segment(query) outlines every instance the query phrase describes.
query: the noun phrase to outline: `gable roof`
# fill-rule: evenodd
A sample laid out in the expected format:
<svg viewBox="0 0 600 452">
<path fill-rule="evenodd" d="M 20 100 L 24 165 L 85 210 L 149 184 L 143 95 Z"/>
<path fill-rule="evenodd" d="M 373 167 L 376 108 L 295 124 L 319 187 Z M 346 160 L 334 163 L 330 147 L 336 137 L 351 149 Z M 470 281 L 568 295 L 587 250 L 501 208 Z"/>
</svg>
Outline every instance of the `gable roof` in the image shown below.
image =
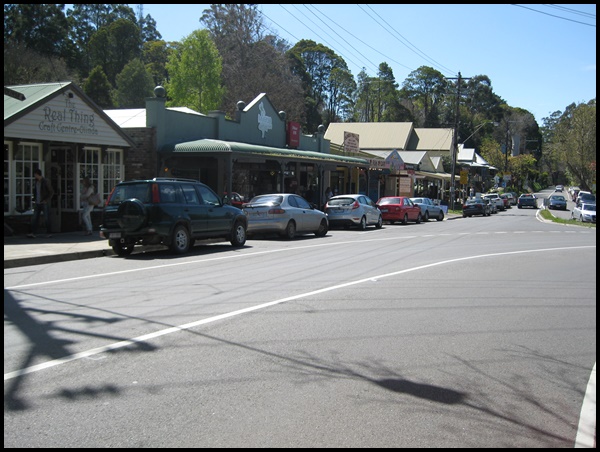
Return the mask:
<svg viewBox="0 0 600 452">
<path fill-rule="evenodd" d="M 332 144 L 343 146 L 344 140 L 344 132 L 349 132 L 359 135 L 359 147 L 361 151 L 374 150 L 405 150 L 411 133 L 413 129 L 413 122 L 363 122 L 361 123 L 330 123 L 324 137 L 330 140 Z"/>
</svg>

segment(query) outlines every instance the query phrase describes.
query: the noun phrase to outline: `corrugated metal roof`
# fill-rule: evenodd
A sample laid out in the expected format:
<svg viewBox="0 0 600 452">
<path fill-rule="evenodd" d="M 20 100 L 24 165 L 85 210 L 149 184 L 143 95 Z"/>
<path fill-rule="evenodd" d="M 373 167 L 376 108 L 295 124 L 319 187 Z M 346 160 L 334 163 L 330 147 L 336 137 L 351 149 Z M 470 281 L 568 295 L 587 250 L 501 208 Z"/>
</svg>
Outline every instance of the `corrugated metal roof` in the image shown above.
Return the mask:
<svg viewBox="0 0 600 452">
<path fill-rule="evenodd" d="M 307 160 L 319 161 L 329 163 L 344 163 L 368 167 L 369 163 L 367 159 L 361 158 L 342 156 L 317 152 L 270 147 L 237 142 L 225 141 L 210 139 L 202 139 L 187 142 L 164 145 L 160 152 L 186 153 L 236 153 L 249 154 L 267 157 L 275 157 L 279 158 L 283 157 L 296 158 Z"/>
<path fill-rule="evenodd" d="M 390 149 L 405 150 L 413 127 L 413 122 L 393 122 L 375 123 L 371 122 L 367 123 L 330 123 L 324 137 L 334 143 L 342 146 L 344 142 L 344 132 L 350 132 L 359 135 L 359 146 L 361 150 L 383 150 Z"/>
<path fill-rule="evenodd" d="M 415 128 L 407 149 L 405 150 L 418 150 L 427 151 L 431 150 L 446 151 L 450 151 L 452 144 L 453 128 Z"/>
<path fill-rule="evenodd" d="M 38 103 L 43 101 L 52 94 L 60 90 L 69 86 L 73 82 L 65 81 L 66 82 L 46 83 L 42 84 L 9 86 L 8 88 L 25 96 L 23 101 L 17 99 L 11 96 L 4 94 L 4 120 L 6 121 L 17 116 L 22 112 L 26 111 L 30 107 Z"/>
</svg>

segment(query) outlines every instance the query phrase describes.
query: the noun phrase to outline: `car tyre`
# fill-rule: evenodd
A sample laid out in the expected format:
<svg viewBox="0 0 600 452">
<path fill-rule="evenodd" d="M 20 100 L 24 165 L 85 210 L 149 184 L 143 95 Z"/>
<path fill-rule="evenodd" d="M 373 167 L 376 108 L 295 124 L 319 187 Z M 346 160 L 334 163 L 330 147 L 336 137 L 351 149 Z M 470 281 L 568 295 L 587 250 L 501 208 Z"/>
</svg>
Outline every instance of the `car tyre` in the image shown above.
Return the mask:
<svg viewBox="0 0 600 452">
<path fill-rule="evenodd" d="M 295 239 L 294 238 L 296 234 L 296 225 L 293 221 L 289 221 L 283 234 L 283 237 L 289 240 Z"/>
<path fill-rule="evenodd" d="M 324 218 L 321 222 L 317 231 L 315 231 L 315 236 L 318 237 L 323 237 L 327 234 L 328 230 L 328 227 L 327 222 Z"/>
<path fill-rule="evenodd" d="M 378 220 L 375 226 L 377 230 L 378 229 L 381 229 L 383 225 L 383 220 L 381 215 L 379 215 Z"/>
<path fill-rule="evenodd" d="M 359 225 L 358 226 L 359 230 L 363 231 L 366 230 L 367 226 L 367 223 L 366 218 L 367 217 L 363 216 L 360 221 Z"/>
<path fill-rule="evenodd" d="M 403 225 L 407 225 L 408 223 L 408 216 L 409 215 L 405 214 L 402 222 Z"/>
<path fill-rule="evenodd" d="M 422 220 L 421 214 L 419 213 L 416 220 L 416 224 L 420 224 Z"/>
<path fill-rule="evenodd" d="M 138 199 L 132 198 L 134 199 L 129 199 L 122 202 L 118 209 L 117 216 L 117 222 L 120 228 L 130 232 L 136 231 L 142 227 L 145 226 L 147 217 L 147 211 L 145 205 Z"/>
<path fill-rule="evenodd" d="M 440 211 L 438 217 L 437 216 L 437 221 L 443 221 L 444 219 L 444 215 L 443 211 Z"/>
<path fill-rule="evenodd" d="M 242 247 L 245 243 L 247 239 L 247 232 L 246 228 L 242 222 L 238 220 L 234 225 L 231 235 L 230 243 L 236 247 Z"/>
<path fill-rule="evenodd" d="M 429 213 L 427 210 L 425 213 L 424 220 L 422 221 L 428 222 L 429 220 Z"/>
<path fill-rule="evenodd" d="M 184 254 L 188 252 L 190 248 L 191 242 L 191 238 L 190 234 L 188 230 L 185 226 L 180 224 L 176 226 L 173 232 L 172 239 L 170 246 L 171 251 L 177 254 Z"/>
</svg>

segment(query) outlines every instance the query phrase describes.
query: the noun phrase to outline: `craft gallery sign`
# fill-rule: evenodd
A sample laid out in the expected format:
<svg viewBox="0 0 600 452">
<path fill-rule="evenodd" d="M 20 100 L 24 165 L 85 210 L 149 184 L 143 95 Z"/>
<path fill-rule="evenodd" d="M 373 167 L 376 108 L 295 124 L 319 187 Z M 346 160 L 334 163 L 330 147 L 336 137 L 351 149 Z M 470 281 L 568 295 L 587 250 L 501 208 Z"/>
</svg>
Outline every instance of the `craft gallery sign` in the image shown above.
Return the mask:
<svg viewBox="0 0 600 452">
<path fill-rule="evenodd" d="M 98 135 L 99 131 L 95 126 L 95 115 L 91 110 L 78 108 L 73 100 L 69 98 L 65 98 L 63 102 L 57 99 L 46 104 L 39 112 L 41 119 L 38 124 L 39 130 L 47 133 L 56 134 L 81 135 Z"/>
</svg>

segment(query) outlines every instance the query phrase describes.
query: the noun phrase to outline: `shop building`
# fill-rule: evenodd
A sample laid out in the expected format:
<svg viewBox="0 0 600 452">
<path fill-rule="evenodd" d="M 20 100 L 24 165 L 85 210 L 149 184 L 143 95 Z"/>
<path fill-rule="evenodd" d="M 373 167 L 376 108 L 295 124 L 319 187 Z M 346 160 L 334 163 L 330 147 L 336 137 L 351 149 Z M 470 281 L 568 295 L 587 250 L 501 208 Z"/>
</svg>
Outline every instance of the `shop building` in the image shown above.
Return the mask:
<svg viewBox="0 0 600 452">
<path fill-rule="evenodd" d="M 123 177 L 126 152 L 134 143 L 81 89 L 71 82 L 51 83 L 5 87 L 4 102 L 4 208 L 5 234 L 29 232 L 33 206 L 34 172 L 38 167 L 44 176 L 50 179 L 55 192 L 51 207 L 51 232 L 75 230 L 79 227 L 80 185 L 83 177 L 89 177 L 98 193 L 104 198 Z M 95 224 L 99 221 L 99 210 L 92 215 Z"/>
</svg>

